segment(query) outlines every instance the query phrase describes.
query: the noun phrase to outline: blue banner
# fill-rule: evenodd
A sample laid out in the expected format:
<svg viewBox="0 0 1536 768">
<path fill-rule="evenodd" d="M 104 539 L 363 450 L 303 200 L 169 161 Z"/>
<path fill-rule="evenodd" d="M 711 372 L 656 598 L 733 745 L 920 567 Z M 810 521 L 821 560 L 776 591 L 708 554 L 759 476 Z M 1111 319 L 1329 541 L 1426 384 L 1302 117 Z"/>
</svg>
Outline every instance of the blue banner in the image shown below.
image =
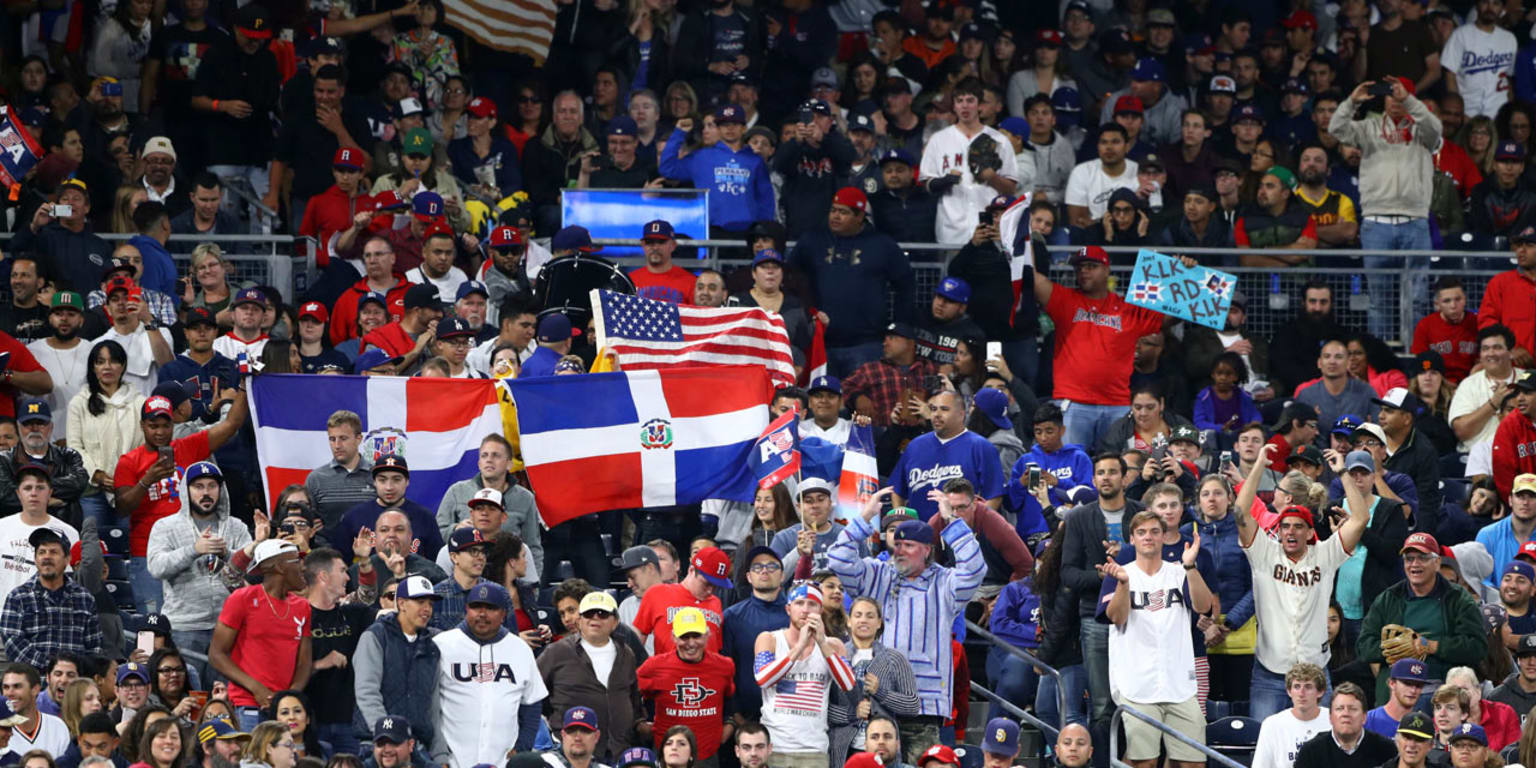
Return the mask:
<svg viewBox="0 0 1536 768">
<path fill-rule="evenodd" d="M 594 239 L 609 238 L 640 238 L 645 223 L 657 219 L 663 219 L 671 223 L 678 238 L 706 239 L 709 235 L 709 220 L 707 190 L 688 189 L 684 190 L 649 189 L 618 190 L 608 189 L 566 189 L 561 192 L 562 208 L 562 226 L 580 225 L 587 228 Z M 609 257 L 639 256 L 643 251 L 638 247 L 606 246 L 602 255 Z M 702 248 L 698 254 L 700 259 L 706 255 Z"/>
<path fill-rule="evenodd" d="M 1235 275 L 1199 265 L 1187 268 L 1179 258 L 1141 249 L 1127 285 L 1125 300 L 1129 303 L 1217 330 L 1223 330 L 1236 284 Z"/>
</svg>

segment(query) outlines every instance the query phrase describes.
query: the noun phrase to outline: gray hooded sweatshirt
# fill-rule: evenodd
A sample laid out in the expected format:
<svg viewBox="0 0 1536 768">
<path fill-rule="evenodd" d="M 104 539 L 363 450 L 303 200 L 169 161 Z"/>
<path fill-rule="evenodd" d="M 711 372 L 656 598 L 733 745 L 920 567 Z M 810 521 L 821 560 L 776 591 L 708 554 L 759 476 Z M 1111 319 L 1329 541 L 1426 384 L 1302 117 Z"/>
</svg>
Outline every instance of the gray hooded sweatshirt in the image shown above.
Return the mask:
<svg viewBox="0 0 1536 768">
<path fill-rule="evenodd" d="M 221 481 L 221 495 L 213 515 L 206 519 L 195 518 L 188 509 L 189 497 L 184 480 L 180 488 L 182 507 L 176 514 L 157 521 L 152 528 L 147 549 L 147 566 L 150 574 L 163 581 L 164 599 L 162 611 L 178 630 L 210 630 L 214 628 L 222 605 L 232 591 L 225 577 L 228 556 L 253 540 L 244 522 L 231 518 L 227 486 Z M 226 553 L 222 556 L 196 554 L 194 546 L 202 530 L 210 528 L 226 542 Z"/>
</svg>

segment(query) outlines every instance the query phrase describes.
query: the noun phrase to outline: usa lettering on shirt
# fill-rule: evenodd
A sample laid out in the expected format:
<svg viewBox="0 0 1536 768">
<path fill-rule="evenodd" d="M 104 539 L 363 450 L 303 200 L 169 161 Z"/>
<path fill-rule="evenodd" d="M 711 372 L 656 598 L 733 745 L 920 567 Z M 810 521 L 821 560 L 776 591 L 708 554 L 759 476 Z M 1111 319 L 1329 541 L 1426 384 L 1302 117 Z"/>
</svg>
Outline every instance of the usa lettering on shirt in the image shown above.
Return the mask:
<svg viewBox="0 0 1536 768">
<path fill-rule="evenodd" d="M 1177 587 L 1150 591 L 1130 591 L 1129 596 L 1132 610 L 1146 610 L 1150 612 L 1160 611 L 1175 606 L 1188 606 L 1187 596 Z"/>
<path fill-rule="evenodd" d="M 450 673 L 456 681 L 470 683 L 516 683 L 517 679 L 510 664 L 486 662 L 470 663 L 455 662 L 450 665 Z"/>
</svg>

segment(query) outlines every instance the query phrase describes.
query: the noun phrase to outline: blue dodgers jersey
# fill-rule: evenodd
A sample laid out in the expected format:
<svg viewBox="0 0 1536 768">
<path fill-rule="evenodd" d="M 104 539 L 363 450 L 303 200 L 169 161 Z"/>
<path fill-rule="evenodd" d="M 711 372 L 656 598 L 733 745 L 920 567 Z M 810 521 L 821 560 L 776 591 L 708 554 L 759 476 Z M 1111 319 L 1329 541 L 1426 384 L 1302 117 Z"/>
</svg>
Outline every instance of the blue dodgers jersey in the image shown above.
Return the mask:
<svg viewBox="0 0 1536 768">
<path fill-rule="evenodd" d="M 1003 495 L 1003 481 L 1001 460 L 995 447 L 983 437 L 968 430 L 943 444 L 933 432 L 919 436 L 910 442 L 892 471 L 890 481 L 895 491 L 926 521 L 937 513 L 937 504 L 926 497 L 931 489 L 941 489 L 951 479 L 963 477 L 976 486 L 978 499 L 984 500 Z"/>
</svg>

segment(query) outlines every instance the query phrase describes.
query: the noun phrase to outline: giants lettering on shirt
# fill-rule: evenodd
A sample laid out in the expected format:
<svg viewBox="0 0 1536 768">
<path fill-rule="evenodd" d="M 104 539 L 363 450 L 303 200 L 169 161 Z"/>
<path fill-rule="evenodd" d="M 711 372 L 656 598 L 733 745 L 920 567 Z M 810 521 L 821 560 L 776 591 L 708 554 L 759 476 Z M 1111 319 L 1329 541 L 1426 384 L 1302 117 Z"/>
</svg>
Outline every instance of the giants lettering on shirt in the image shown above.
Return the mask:
<svg viewBox="0 0 1536 768">
<path fill-rule="evenodd" d="M 1279 582 L 1296 586 L 1308 587 L 1319 583 L 1323 576 L 1321 568 L 1316 566 L 1305 570 L 1297 570 L 1283 563 L 1277 563 L 1274 567 L 1272 577 Z"/>
<path fill-rule="evenodd" d="M 1090 323 L 1098 326 L 1111 328 L 1117 331 L 1122 331 L 1122 317 L 1118 315 L 1108 315 L 1080 308 L 1075 313 L 1072 319 L 1073 323 Z"/>
</svg>

